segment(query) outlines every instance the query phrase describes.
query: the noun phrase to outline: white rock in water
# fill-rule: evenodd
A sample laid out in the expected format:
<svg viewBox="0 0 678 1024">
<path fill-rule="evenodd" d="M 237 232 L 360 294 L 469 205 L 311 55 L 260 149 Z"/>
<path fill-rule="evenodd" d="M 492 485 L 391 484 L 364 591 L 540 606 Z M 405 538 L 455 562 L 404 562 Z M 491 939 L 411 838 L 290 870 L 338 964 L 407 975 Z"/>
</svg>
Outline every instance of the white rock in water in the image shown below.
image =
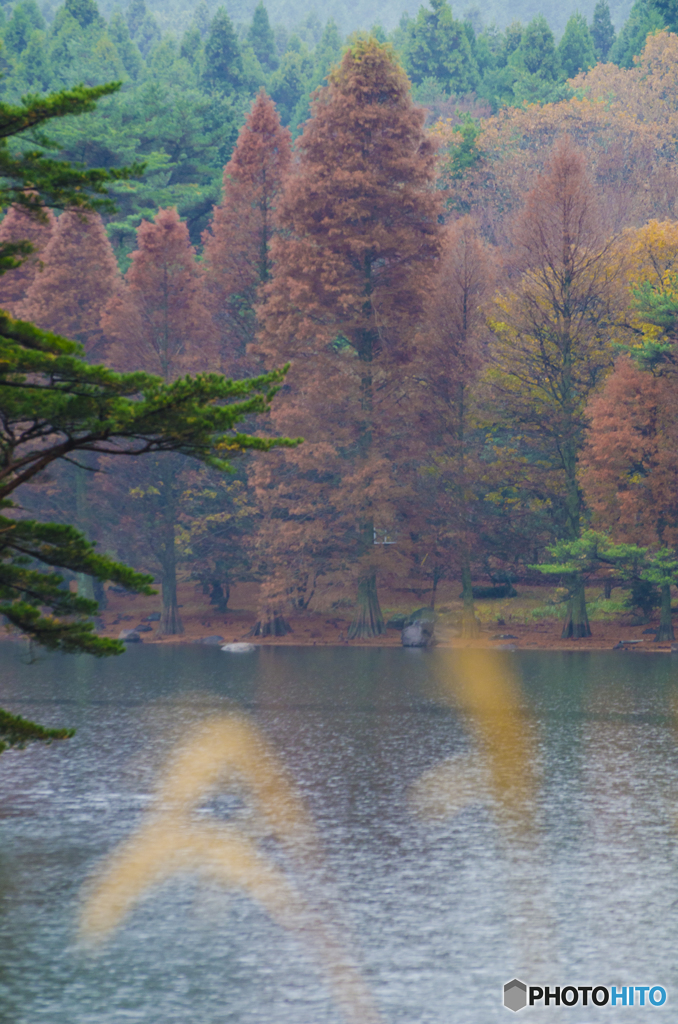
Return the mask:
<svg viewBox="0 0 678 1024">
<path fill-rule="evenodd" d="M 233 642 L 235 643 L 226 644 L 220 649 L 225 652 L 236 653 L 249 653 L 255 651 L 257 645 L 245 642 Z"/>
</svg>

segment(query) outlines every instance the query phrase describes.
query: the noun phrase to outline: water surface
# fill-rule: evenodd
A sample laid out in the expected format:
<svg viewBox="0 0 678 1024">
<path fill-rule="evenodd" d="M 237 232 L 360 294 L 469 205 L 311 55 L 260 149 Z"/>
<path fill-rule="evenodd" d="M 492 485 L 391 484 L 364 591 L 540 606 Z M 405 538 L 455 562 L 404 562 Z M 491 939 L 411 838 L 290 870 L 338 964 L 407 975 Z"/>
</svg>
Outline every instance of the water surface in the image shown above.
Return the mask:
<svg viewBox="0 0 678 1024">
<path fill-rule="evenodd" d="M 74 740 L 0 757 L 0 1020 L 18 1024 L 105 1024 L 132 1021 L 174 1024 L 341 1024 L 351 1018 L 351 996 L 341 1005 L 336 973 L 313 933 L 276 918 L 254 892 L 182 869 L 149 889 L 96 948 L 79 940 L 78 921 L 88 878 L 147 821 L 157 786 L 186 736 L 202 722 L 242 715 L 278 760 L 313 824 L 320 845 L 312 858 L 290 856 L 266 824 L 254 831 L 246 791 L 225 785 L 192 810 L 196 821 L 222 823 L 247 835 L 265 860 L 289 880 L 335 937 L 338 960 L 345 950 L 384 1024 L 482 1024 L 511 1019 L 501 1004 L 502 984 L 516 976 L 531 984 L 663 985 L 669 994 L 665 1007 L 526 1009 L 519 1019 L 585 1022 L 657 1018 L 678 1021 L 678 763 L 678 658 L 614 653 L 522 652 L 472 656 L 433 650 L 271 647 L 235 657 L 210 648 L 142 646 L 104 663 L 88 657 L 47 657 L 29 666 L 16 646 L 2 645 L 0 704 L 44 724 L 77 727 Z"/>
</svg>

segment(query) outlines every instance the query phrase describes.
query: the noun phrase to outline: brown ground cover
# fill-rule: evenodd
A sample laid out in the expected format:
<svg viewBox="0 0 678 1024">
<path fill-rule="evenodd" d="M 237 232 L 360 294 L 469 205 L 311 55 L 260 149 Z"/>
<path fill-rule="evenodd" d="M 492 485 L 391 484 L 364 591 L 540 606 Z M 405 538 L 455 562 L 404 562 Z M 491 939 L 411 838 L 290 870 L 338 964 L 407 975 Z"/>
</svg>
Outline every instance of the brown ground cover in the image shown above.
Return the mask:
<svg viewBox="0 0 678 1024">
<path fill-rule="evenodd" d="M 519 596 L 511 599 L 478 601 L 475 607 L 482 626 L 479 638 L 472 640 L 462 639 L 458 632 L 461 608 L 458 584 L 453 583 L 439 590 L 437 605 L 436 641 L 440 646 L 489 648 L 513 645 L 518 649 L 546 649 L 557 650 L 610 649 L 619 641 L 642 641 L 628 648 L 635 653 L 669 651 L 671 644 L 655 642 L 652 635 L 643 631 L 658 625 L 658 616 L 649 623 L 635 624 L 634 616 L 621 608 L 624 594 L 613 590 L 611 602 L 602 601 L 602 588 L 587 590 L 593 636 L 587 639 L 561 640 L 562 607 L 552 587 L 519 586 Z M 338 591 L 319 593 L 311 610 L 291 612 L 287 616 L 293 631 L 285 637 L 251 638 L 249 633 L 256 620 L 258 589 L 257 584 L 241 584 L 232 588 L 228 611 L 222 614 L 209 605 L 208 598 L 192 582 L 179 584 L 180 611 L 185 631 L 179 636 L 159 637 L 156 623 L 150 623 L 154 631 L 143 634 L 144 643 L 191 643 L 212 635 L 222 636 L 225 642 L 246 640 L 263 645 L 304 645 L 400 646 L 400 630 L 390 627 L 383 636 L 366 641 L 348 641 L 346 637 L 352 614 L 349 596 L 337 597 Z M 121 630 L 134 628 L 152 613 L 160 611 L 160 597 L 114 593 L 108 590 L 108 607 L 102 613 L 102 635 L 117 637 Z M 410 613 L 427 602 L 410 591 L 386 590 L 381 593 L 382 606 L 387 619 L 399 613 Z"/>
</svg>

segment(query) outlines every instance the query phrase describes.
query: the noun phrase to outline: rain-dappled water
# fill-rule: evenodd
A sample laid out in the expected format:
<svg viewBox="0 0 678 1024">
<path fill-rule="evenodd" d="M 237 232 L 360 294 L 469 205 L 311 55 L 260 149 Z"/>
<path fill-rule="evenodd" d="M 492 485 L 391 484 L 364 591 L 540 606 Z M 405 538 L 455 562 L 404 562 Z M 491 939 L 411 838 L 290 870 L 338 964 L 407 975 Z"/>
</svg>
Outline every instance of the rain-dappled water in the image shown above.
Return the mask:
<svg viewBox="0 0 678 1024">
<path fill-rule="evenodd" d="M 355 1021 L 418 1024 L 481 1024 L 513 1019 L 502 1005 L 502 985 L 514 977 L 535 985 L 664 986 L 668 997 L 664 1006 L 527 1007 L 518 1019 L 587 1022 L 678 1018 L 678 658 L 617 653 L 407 651 L 399 649 L 270 647 L 240 656 L 198 646 L 139 647 L 109 661 L 61 656 L 25 664 L 18 646 L 2 645 L 0 705 L 45 724 L 74 725 L 78 734 L 70 741 L 0 757 L 0 1021 L 15 1024 L 104 1024 L 133 1021 L 169 1024 L 339 1024 Z"/>
</svg>

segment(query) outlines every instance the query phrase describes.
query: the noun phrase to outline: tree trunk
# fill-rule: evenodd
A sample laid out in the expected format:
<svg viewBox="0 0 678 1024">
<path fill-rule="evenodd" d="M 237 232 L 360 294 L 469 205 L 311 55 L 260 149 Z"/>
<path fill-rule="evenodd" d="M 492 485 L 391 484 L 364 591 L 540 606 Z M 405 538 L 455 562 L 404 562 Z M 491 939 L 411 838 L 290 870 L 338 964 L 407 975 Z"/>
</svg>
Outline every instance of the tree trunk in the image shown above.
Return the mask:
<svg viewBox="0 0 678 1024">
<path fill-rule="evenodd" d="M 75 491 L 77 526 L 89 540 L 89 513 L 86 490 L 87 478 L 87 470 L 78 464 L 75 468 Z M 95 596 L 92 577 L 84 573 L 76 573 L 78 596 L 91 600 L 95 600 Z"/>
<path fill-rule="evenodd" d="M 283 613 L 277 608 L 271 608 L 256 623 L 254 627 L 249 631 L 248 635 L 253 636 L 283 636 L 293 632 L 292 628 L 284 617 Z"/>
<path fill-rule="evenodd" d="M 97 578 L 92 578 L 92 582 L 94 597 L 98 604 L 100 612 L 107 608 L 108 601 L 103 581 Z"/>
<path fill-rule="evenodd" d="M 609 600 L 611 597 L 612 587 L 613 585 L 611 580 L 604 580 L 604 598 Z"/>
<path fill-rule="evenodd" d="M 174 635 L 183 634 L 184 628 L 179 613 L 177 599 L 176 562 L 173 543 L 166 551 L 163 560 L 161 581 L 162 607 L 159 633 L 162 635 Z"/>
<path fill-rule="evenodd" d="M 227 611 L 230 594 L 230 587 L 228 583 L 222 584 L 221 581 L 215 581 L 213 580 L 210 585 L 211 587 L 209 603 L 217 608 L 218 612 L 223 613 Z"/>
<path fill-rule="evenodd" d="M 660 623 L 658 632 L 654 641 L 671 641 L 675 640 L 672 622 L 671 603 L 671 589 L 669 584 L 663 584 L 661 587 L 661 598 Z"/>
<path fill-rule="evenodd" d="M 183 634 L 184 628 L 179 614 L 177 598 L 175 531 L 176 512 L 174 496 L 174 467 L 165 459 L 161 469 L 163 488 L 163 499 L 159 527 L 162 532 L 160 550 L 162 607 L 159 634 L 164 635 L 176 635 Z"/>
<path fill-rule="evenodd" d="M 562 638 L 580 638 L 592 636 L 586 607 L 585 588 L 581 579 L 576 584 L 568 604 L 568 616 L 562 631 Z"/>
<path fill-rule="evenodd" d="M 376 582 L 376 572 L 372 572 L 369 576 L 363 578 L 359 581 L 356 606 L 356 612 L 347 634 L 349 639 L 362 639 L 382 635 L 386 631 L 379 601 Z"/>
<path fill-rule="evenodd" d="M 462 617 L 462 629 L 461 634 L 463 638 L 473 638 L 478 636 L 480 632 L 479 624 L 475 614 L 470 565 L 468 550 L 464 550 L 462 557 L 462 598 L 463 602 Z"/>
<path fill-rule="evenodd" d="M 438 571 L 436 566 L 433 572 L 432 582 L 432 586 L 430 604 L 431 609 L 435 611 L 435 607 L 437 592 L 437 588 L 440 578 L 442 578 Z"/>
</svg>

